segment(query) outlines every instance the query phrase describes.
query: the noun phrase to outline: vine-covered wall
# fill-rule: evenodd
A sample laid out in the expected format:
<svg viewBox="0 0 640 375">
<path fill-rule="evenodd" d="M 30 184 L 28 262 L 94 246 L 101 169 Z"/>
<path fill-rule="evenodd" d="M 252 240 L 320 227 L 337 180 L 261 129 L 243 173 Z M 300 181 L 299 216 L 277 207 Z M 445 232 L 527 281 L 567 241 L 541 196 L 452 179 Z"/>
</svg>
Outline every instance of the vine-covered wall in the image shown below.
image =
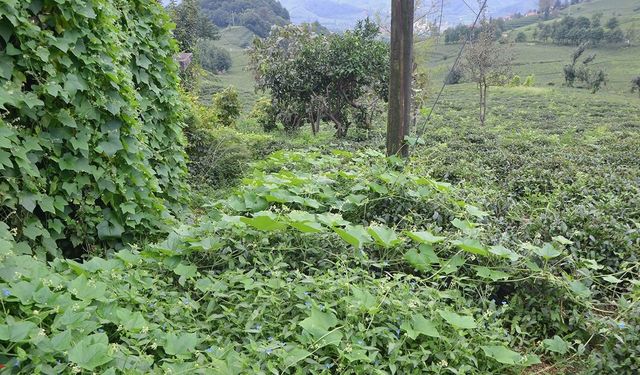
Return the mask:
<svg viewBox="0 0 640 375">
<path fill-rule="evenodd" d="M 179 206 L 185 189 L 184 178 L 186 173 L 182 129 L 182 109 L 178 88 L 177 68 L 174 58 L 177 48 L 171 34 L 171 22 L 158 2 L 139 0 L 3 0 L 0 6 L 0 219 L 14 228 L 19 239 L 26 241 L 39 253 L 78 255 L 95 250 L 118 247 L 122 244 L 142 237 L 153 238 L 161 234 Z"/>
</svg>

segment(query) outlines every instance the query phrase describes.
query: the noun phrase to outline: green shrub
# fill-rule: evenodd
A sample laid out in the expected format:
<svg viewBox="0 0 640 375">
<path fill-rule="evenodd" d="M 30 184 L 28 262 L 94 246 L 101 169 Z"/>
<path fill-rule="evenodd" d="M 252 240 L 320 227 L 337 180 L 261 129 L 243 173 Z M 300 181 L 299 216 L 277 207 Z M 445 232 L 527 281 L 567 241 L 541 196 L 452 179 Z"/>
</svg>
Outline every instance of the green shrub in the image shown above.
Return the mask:
<svg viewBox="0 0 640 375">
<path fill-rule="evenodd" d="M 212 109 L 216 112 L 219 124 L 225 127 L 234 126 L 240 114 L 241 108 L 241 104 L 239 99 L 237 90 L 233 87 L 228 87 L 213 96 L 212 101 Z"/>
<path fill-rule="evenodd" d="M 141 1 L 110 1 L 48 0 L 37 2 L 17 0 L 0 4 L 2 38 L 0 54 L 0 106 L 2 113 L 0 120 L 0 218 L 17 230 L 19 240 L 27 240 L 40 252 L 46 251 L 57 256 L 61 248 L 67 255 L 78 256 L 93 249 L 116 247 L 140 237 L 153 239 L 164 233 L 173 208 L 178 208 L 186 189 L 183 179 L 186 173 L 182 129 L 182 108 L 178 92 L 177 67 L 174 58 L 176 44 L 171 35 L 171 24 L 160 3 Z"/>
<path fill-rule="evenodd" d="M 600 350 L 594 351 L 590 357 L 592 365 L 586 374 L 616 374 L 627 375 L 638 374 L 640 370 L 640 296 L 638 292 L 631 300 L 622 300 L 625 301 L 616 307 L 624 312 L 624 315 L 619 313 L 617 317 L 612 317 L 602 318 L 599 325 L 601 330 L 608 333 L 601 342 L 598 343 Z"/>
<path fill-rule="evenodd" d="M 463 70 L 457 67 L 456 68 L 449 72 L 446 77 L 445 82 L 447 84 L 452 84 L 450 85 L 458 84 L 461 82 L 464 77 Z"/>
<path fill-rule="evenodd" d="M 228 51 L 216 45 L 214 41 L 205 39 L 199 41 L 196 50 L 195 56 L 198 63 L 205 69 L 214 73 L 223 72 L 229 70 L 232 65 L 232 60 Z"/>
<path fill-rule="evenodd" d="M 631 92 L 633 93 L 637 91 L 640 96 L 640 76 L 636 76 L 631 82 L 632 88 L 631 87 Z"/>
<path fill-rule="evenodd" d="M 274 120 L 276 117 L 274 113 L 275 110 L 272 103 L 270 98 L 266 97 L 262 97 L 256 101 L 252 110 L 248 118 L 255 120 L 258 125 L 265 131 L 271 131 L 276 129 L 277 125 Z"/>
<path fill-rule="evenodd" d="M 250 163 L 269 151 L 272 140 L 271 136 L 239 132 L 229 128 L 193 128 L 186 131 L 188 141 L 187 152 L 189 156 L 189 164 L 190 178 L 193 184 L 205 186 L 227 186 L 233 183 L 247 171 Z"/>
<path fill-rule="evenodd" d="M 527 76 L 523 84 L 523 86 L 528 87 L 533 87 L 535 84 L 535 77 L 534 75 L 530 75 L 528 76 Z"/>
<path fill-rule="evenodd" d="M 522 81 L 519 75 L 515 75 L 511 80 L 509 83 L 509 86 L 512 87 L 517 87 L 521 85 L 522 83 Z"/>
</svg>

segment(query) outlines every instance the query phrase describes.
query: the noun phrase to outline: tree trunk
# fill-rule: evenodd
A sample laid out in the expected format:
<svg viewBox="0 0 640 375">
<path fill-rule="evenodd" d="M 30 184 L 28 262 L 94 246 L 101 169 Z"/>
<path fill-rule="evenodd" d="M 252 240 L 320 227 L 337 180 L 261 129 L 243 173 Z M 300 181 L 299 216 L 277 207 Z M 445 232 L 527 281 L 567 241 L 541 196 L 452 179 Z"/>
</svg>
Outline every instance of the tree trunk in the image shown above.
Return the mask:
<svg viewBox="0 0 640 375">
<path fill-rule="evenodd" d="M 392 0 L 391 43 L 391 71 L 389 87 L 389 106 L 387 132 L 387 155 L 399 155 L 403 157 L 408 157 L 409 153 L 408 145 L 405 139 L 409 134 L 411 121 L 411 113 L 412 95 L 411 88 L 413 57 L 413 32 L 414 10 L 414 0 Z"/>
<path fill-rule="evenodd" d="M 485 125 L 486 113 L 486 100 L 487 86 L 485 81 L 481 80 L 479 84 L 480 95 L 479 110 L 479 118 L 481 125 Z"/>
</svg>

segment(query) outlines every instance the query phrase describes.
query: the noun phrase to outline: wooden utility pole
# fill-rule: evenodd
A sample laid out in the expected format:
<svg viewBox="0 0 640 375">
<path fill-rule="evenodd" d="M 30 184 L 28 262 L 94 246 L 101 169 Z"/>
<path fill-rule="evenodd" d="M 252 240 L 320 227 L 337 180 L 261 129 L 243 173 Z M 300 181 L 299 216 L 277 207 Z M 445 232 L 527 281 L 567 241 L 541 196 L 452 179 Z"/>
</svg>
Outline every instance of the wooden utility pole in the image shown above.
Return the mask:
<svg viewBox="0 0 640 375">
<path fill-rule="evenodd" d="M 412 94 L 413 46 L 414 0 L 392 0 L 391 41 L 391 64 L 389 88 L 389 106 L 387 132 L 387 154 L 408 157 L 409 153 L 409 148 L 405 138 L 410 133 L 411 116 Z"/>
</svg>

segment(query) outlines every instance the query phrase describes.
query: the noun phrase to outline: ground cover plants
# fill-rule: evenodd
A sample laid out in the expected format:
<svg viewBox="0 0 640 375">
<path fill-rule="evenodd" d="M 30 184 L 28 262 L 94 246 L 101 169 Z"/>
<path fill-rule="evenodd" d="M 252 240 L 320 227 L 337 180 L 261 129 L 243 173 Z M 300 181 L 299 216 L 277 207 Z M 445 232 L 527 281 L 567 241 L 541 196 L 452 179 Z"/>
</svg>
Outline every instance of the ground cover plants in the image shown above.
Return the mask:
<svg viewBox="0 0 640 375">
<path fill-rule="evenodd" d="M 366 132 L 337 134 L 334 122 L 317 121 L 312 129 L 288 129 L 280 124 L 266 133 L 274 103 L 268 94 L 254 105 L 248 98 L 251 82 L 203 98 L 179 90 L 168 17 L 156 2 L 115 2 L 46 1 L 33 3 L 14 1 L 0 6 L 0 85 L 0 96 L 0 374 L 586 374 L 638 374 L 640 368 L 640 104 L 620 61 L 606 67 L 614 79 L 596 94 L 562 85 L 562 66 L 573 47 L 555 53 L 552 78 L 524 63 L 507 85 L 491 88 L 484 127 L 477 120 L 477 86 L 464 80 L 447 87 L 433 113 L 418 108 L 409 160 L 384 156 L 384 121 L 376 118 Z M 233 74 L 241 74 L 239 43 L 249 45 L 246 29 L 222 29 L 219 43 L 237 41 L 238 49 L 231 49 Z M 426 75 L 419 102 L 431 109 L 430 83 L 440 73 Z M 331 37 L 347 68 L 349 48 Z M 306 121 L 321 115 L 304 112 Z M 633 52 L 607 55 L 612 60 Z M 357 84 L 365 81 L 359 70 Z"/>
</svg>

